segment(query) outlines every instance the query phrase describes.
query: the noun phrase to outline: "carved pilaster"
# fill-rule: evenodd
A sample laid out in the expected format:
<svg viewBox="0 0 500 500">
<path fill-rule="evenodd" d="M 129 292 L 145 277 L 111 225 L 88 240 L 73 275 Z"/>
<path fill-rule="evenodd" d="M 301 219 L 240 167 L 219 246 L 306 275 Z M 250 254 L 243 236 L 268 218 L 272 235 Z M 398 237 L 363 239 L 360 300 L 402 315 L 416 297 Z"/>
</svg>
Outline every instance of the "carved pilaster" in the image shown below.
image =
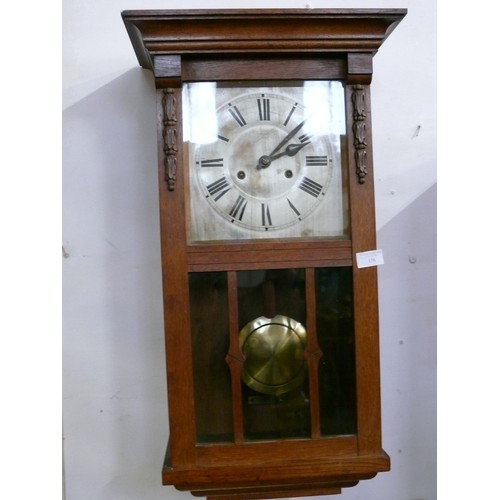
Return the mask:
<svg viewBox="0 0 500 500">
<path fill-rule="evenodd" d="M 353 108 L 353 119 L 354 147 L 355 148 L 354 155 L 357 177 L 360 184 L 364 184 L 367 173 L 366 159 L 367 155 L 366 148 L 367 148 L 366 127 L 365 87 L 361 85 L 354 85 L 351 96 Z"/>
<path fill-rule="evenodd" d="M 162 101 L 163 111 L 163 144 L 164 156 L 165 178 L 169 190 L 173 191 L 175 188 L 177 168 L 178 136 L 177 101 L 175 89 L 169 88 L 163 91 L 163 97 Z"/>
</svg>

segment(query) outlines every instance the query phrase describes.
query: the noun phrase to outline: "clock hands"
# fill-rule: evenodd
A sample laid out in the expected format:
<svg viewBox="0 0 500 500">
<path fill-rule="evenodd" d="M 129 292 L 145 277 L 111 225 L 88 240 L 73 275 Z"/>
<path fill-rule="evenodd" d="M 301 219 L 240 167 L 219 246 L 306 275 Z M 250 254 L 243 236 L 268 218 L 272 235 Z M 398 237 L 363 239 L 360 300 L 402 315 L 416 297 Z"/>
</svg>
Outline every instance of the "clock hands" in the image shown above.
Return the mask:
<svg viewBox="0 0 500 500">
<path fill-rule="evenodd" d="M 304 120 L 293 129 L 274 149 L 269 155 L 264 155 L 259 158 L 258 163 L 256 167 L 258 169 L 266 168 L 276 159 L 286 155 L 288 156 L 292 156 L 296 155 L 299 151 L 309 143 L 309 141 L 298 144 L 292 144 L 288 145 L 284 151 L 277 153 L 305 124 L 306 120 Z"/>
<path fill-rule="evenodd" d="M 269 156 L 273 156 L 276 152 L 280 150 L 284 144 L 285 144 L 302 128 L 306 121 L 307 120 L 304 120 L 291 131 L 278 145 L 270 154 Z"/>
</svg>

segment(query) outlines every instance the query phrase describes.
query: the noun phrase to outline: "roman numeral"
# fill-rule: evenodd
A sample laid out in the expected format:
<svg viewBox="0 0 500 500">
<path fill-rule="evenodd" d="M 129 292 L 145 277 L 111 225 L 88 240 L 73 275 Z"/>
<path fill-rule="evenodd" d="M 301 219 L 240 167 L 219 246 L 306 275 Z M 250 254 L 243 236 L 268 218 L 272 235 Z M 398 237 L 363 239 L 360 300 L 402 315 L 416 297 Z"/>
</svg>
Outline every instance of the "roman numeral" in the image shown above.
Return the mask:
<svg viewBox="0 0 500 500">
<path fill-rule="evenodd" d="M 323 188 L 323 186 L 316 182 L 306 177 L 304 177 L 304 178 L 298 187 L 305 192 L 315 197 L 318 197 L 321 192 Z"/>
<path fill-rule="evenodd" d="M 285 126 L 287 126 L 288 123 L 293 114 L 296 109 L 298 103 L 295 103 L 293 107 L 291 109 L 286 119 L 283 124 Z"/>
<path fill-rule="evenodd" d="M 298 216 L 299 220 L 301 220 L 301 214 L 299 210 L 295 207 L 291 201 L 287 198 L 288 203 L 293 212 Z"/>
<path fill-rule="evenodd" d="M 216 136 L 219 137 L 217 138 L 225 142 L 229 142 L 229 139 L 221 135 Z"/>
<path fill-rule="evenodd" d="M 225 194 L 231 189 L 229 182 L 225 176 L 215 181 L 207 186 L 207 190 L 210 196 L 218 195 L 213 200 L 217 201 Z"/>
<path fill-rule="evenodd" d="M 270 101 L 268 98 L 264 98 L 264 94 L 262 99 L 257 99 L 259 115 L 259 118 L 262 122 L 263 120 L 268 121 L 270 120 Z"/>
<path fill-rule="evenodd" d="M 239 125 L 242 126 L 246 125 L 246 122 L 238 108 L 235 106 L 233 106 L 228 108 L 229 112 Z"/>
<path fill-rule="evenodd" d="M 223 167 L 223 158 L 219 158 L 215 159 L 211 159 L 203 160 L 199 163 L 201 163 L 201 167 Z"/>
<path fill-rule="evenodd" d="M 307 133 L 300 136 L 299 137 L 299 141 L 302 143 L 309 143 L 311 138 L 311 134 L 307 134 Z"/>
<path fill-rule="evenodd" d="M 241 221 L 243 217 L 247 205 L 247 201 L 243 196 L 239 195 L 236 201 L 231 209 L 229 213 L 230 216 Z"/>
<path fill-rule="evenodd" d="M 272 226 L 272 222 L 270 214 L 269 206 L 266 204 L 262 203 L 261 206 L 262 226 Z"/>
<path fill-rule="evenodd" d="M 327 166 L 328 164 L 327 156 L 306 156 L 306 166 Z"/>
</svg>

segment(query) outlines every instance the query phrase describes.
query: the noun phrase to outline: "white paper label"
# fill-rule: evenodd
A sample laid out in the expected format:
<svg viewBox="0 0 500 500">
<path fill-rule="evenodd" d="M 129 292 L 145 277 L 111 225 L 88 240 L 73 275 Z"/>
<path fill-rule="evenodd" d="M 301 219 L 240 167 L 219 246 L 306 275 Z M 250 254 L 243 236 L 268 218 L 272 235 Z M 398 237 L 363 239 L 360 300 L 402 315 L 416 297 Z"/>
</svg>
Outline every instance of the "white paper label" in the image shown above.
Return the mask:
<svg viewBox="0 0 500 500">
<path fill-rule="evenodd" d="M 383 254 L 382 250 L 371 250 L 373 251 L 359 252 L 356 255 L 356 259 L 358 268 L 363 268 L 381 265 L 384 264 Z"/>
</svg>

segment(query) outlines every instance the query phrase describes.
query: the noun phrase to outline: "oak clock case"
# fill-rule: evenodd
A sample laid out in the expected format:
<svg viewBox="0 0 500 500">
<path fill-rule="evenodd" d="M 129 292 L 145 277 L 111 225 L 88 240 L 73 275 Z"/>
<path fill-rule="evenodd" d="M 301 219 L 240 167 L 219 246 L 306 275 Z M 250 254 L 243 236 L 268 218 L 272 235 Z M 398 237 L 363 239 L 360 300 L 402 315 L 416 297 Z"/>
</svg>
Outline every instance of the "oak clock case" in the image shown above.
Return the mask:
<svg viewBox="0 0 500 500">
<path fill-rule="evenodd" d="M 376 267 L 357 268 L 356 253 L 376 249 L 369 87 L 372 74 L 372 57 L 405 14 L 406 10 L 302 9 L 235 10 L 125 11 L 122 15 L 140 64 L 154 73 L 157 99 L 158 147 L 162 265 L 170 438 L 162 472 L 163 484 L 213 499 L 257 499 L 334 494 L 390 469 L 390 459 L 382 448 L 381 436 L 377 285 Z"/>
</svg>

